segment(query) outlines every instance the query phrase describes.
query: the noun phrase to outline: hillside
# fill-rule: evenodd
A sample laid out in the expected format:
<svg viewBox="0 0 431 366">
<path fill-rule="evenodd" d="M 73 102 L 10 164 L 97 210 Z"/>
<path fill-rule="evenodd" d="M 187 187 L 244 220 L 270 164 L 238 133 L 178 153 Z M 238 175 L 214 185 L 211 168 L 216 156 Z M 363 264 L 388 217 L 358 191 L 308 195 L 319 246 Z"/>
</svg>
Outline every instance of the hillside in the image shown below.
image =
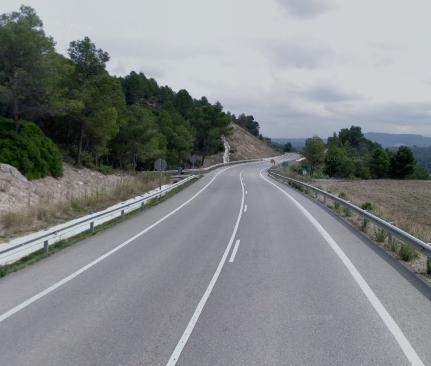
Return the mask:
<svg viewBox="0 0 431 366">
<path fill-rule="evenodd" d="M 250 133 L 239 126 L 237 124 L 231 123 L 229 127 L 233 129 L 232 135 L 227 137 L 228 142 L 230 146 L 230 161 L 249 159 L 265 158 L 277 155 L 276 151 L 264 141 L 257 138 Z"/>
<path fill-rule="evenodd" d="M 372 141 L 376 142 L 380 144 L 384 147 L 397 147 L 402 145 L 411 146 L 423 147 L 427 147 L 431 146 L 431 137 L 424 136 L 415 134 L 398 134 L 382 133 L 370 132 L 364 134 L 366 138 Z"/>
</svg>

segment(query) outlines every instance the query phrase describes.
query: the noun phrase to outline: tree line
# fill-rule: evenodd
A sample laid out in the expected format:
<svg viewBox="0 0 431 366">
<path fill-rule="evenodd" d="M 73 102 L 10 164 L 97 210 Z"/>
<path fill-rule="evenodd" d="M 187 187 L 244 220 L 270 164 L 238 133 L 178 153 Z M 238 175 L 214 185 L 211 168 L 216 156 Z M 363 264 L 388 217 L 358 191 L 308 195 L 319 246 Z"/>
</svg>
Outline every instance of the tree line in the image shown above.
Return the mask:
<svg viewBox="0 0 431 366">
<path fill-rule="evenodd" d="M 322 139 L 317 136 L 307 139 L 303 150 L 303 154 L 307 159 L 303 167 L 312 175 L 317 175 L 341 178 L 380 179 L 386 178 L 397 179 L 404 179 L 408 178 L 417 179 L 429 179 L 429 174 L 425 168 L 418 166 L 411 149 L 406 146 L 400 146 L 397 150 L 385 149 L 379 144 L 366 139 L 363 134 L 360 127 L 352 126 L 349 128 L 343 128 L 339 132 L 328 138 L 326 144 Z"/>
<path fill-rule="evenodd" d="M 201 165 L 207 156 L 223 150 L 221 135 L 230 134 L 229 123 L 233 121 L 244 126 L 258 137 L 259 126 L 252 116 L 241 115 L 237 118 L 233 114 L 224 111 L 220 103 L 211 104 L 205 96 L 195 100 L 185 89 L 176 92 L 167 86 L 160 86 L 154 79 L 133 71 L 123 77 L 111 76 L 105 67 L 110 58 L 109 53 L 99 48 L 87 37 L 69 43 L 68 58 L 56 52 L 54 40 L 45 34 L 42 21 L 33 8 L 22 5 L 18 11 L 0 15 L 0 115 L 13 120 L 16 135 L 20 133 L 23 120 L 35 122 L 45 134 L 57 144 L 66 158 L 72 160 L 78 165 L 97 167 L 111 166 L 126 169 L 151 169 L 154 159 L 161 157 L 167 160 L 169 166 L 176 166 L 181 162 L 187 161 L 191 154 L 199 154 Z M 9 139 L 14 131 L 9 131 Z"/>
</svg>

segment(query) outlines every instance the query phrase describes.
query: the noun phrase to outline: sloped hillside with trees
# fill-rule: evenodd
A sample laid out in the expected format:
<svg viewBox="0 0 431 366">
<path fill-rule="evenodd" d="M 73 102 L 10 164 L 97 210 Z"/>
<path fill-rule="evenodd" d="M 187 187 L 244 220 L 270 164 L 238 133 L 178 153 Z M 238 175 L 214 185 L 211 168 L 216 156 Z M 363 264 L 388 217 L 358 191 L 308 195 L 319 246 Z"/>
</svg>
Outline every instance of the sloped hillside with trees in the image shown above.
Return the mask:
<svg viewBox="0 0 431 366">
<path fill-rule="evenodd" d="M 135 170 L 152 169 L 155 158 L 165 158 L 171 168 L 182 164 L 187 166 L 191 155 L 199 155 L 199 163 L 203 165 L 206 157 L 224 150 L 220 136 L 229 134 L 229 124 L 238 118 L 224 110 L 219 102 L 212 105 L 205 96 L 195 100 L 184 88 L 177 92 L 166 86 L 159 85 L 156 80 L 134 71 L 123 77 L 111 76 L 105 67 L 110 58 L 108 52 L 97 47 L 88 37 L 70 42 L 67 57 L 55 52 L 55 41 L 45 34 L 42 21 L 32 7 L 22 6 L 18 11 L 0 15 L 0 115 L 13 121 L 15 131 L 0 136 L 1 144 L 11 146 L 24 139 L 28 142 L 27 150 L 34 144 L 24 136 L 30 125 L 25 120 L 34 122 L 37 128 L 57 145 L 65 159 L 77 165 L 108 171 L 112 168 Z M 21 168 L 28 165 L 27 156 L 13 152 L 0 155 L 1 162 L 15 165 L 29 178 L 61 174 L 61 169 L 48 169 L 33 161 L 34 169 Z M 258 134 L 259 124 L 243 114 L 237 119 L 241 122 L 245 118 L 245 127 Z"/>
</svg>

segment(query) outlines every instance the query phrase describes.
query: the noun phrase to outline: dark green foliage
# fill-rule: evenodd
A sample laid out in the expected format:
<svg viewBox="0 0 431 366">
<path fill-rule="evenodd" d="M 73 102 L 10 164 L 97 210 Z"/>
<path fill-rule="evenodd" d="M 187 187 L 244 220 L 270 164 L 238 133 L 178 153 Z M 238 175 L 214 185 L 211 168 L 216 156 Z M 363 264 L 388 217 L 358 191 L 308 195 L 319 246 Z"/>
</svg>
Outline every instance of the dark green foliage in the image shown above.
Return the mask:
<svg viewBox="0 0 431 366">
<path fill-rule="evenodd" d="M 355 166 L 352 159 L 348 155 L 347 151 L 341 147 L 334 145 L 330 145 L 325 156 L 325 167 L 324 172 L 331 177 L 337 177 L 341 178 L 348 177 L 353 177 L 355 170 Z"/>
<path fill-rule="evenodd" d="M 370 171 L 373 178 L 384 178 L 388 177 L 390 162 L 390 153 L 379 146 L 373 151 L 369 164 Z"/>
<path fill-rule="evenodd" d="M 291 143 L 289 142 L 287 142 L 283 147 L 283 152 L 293 152 L 294 150 Z"/>
<path fill-rule="evenodd" d="M 260 127 L 258 122 L 253 119 L 255 118 L 251 115 L 246 116 L 244 113 L 238 116 L 238 118 L 234 118 L 233 122 L 237 124 L 252 134 L 257 137 L 259 137 L 259 131 Z"/>
<path fill-rule="evenodd" d="M 344 178 L 378 179 L 387 178 L 405 179 L 403 178 L 427 179 L 427 173 L 422 169 L 418 169 L 411 151 L 408 147 L 403 146 L 395 153 L 387 149 L 383 149 L 379 144 L 366 139 L 363 135 L 360 127 L 352 126 L 348 129 L 343 129 L 338 133 L 328 138 L 325 160 L 324 172 L 331 177 Z"/>
<path fill-rule="evenodd" d="M 303 154 L 307 160 L 310 167 L 310 174 L 312 177 L 317 167 L 324 162 L 325 156 L 325 151 L 326 147 L 322 139 L 316 136 L 315 137 L 307 139 L 303 150 Z"/>
<path fill-rule="evenodd" d="M 426 168 L 422 166 L 417 166 L 416 165 L 415 170 L 411 176 L 409 177 L 412 179 L 422 180 L 426 180 L 430 179 L 430 174 Z"/>
<path fill-rule="evenodd" d="M 363 210 L 370 211 L 374 210 L 374 205 L 370 202 L 365 202 L 365 203 L 361 205 L 361 207 Z"/>
<path fill-rule="evenodd" d="M 14 121 L 0 117 L 0 162 L 14 166 L 29 179 L 41 178 L 50 175 L 57 177 L 62 176 L 62 157 L 60 152 L 54 143 L 48 138 L 43 133 L 38 126 L 31 122 L 25 121 L 20 121 L 19 129 L 16 130 Z"/>
<path fill-rule="evenodd" d="M 200 155 L 199 161 L 203 163 L 207 155 L 217 153 L 223 150 L 221 135 L 229 135 L 229 123 L 236 117 L 224 111 L 220 103 L 211 104 L 205 97 L 194 100 L 184 88 L 177 93 L 168 86 L 159 86 L 155 80 L 147 77 L 142 73 L 132 72 L 124 78 L 113 77 L 106 71 L 106 64 L 109 60 L 109 53 L 99 48 L 87 37 L 70 43 L 68 51 L 69 59 L 55 52 L 53 40 L 45 35 L 42 22 L 33 8 L 22 6 L 18 12 L 0 15 L 0 115 L 14 119 L 18 131 L 21 118 L 32 120 L 77 164 L 105 170 L 111 166 L 129 169 L 152 169 L 154 158 L 165 158 L 171 168 L 186 163 L 192 154 Z M 24 153 L 15 147 L 12 154 L 8 144 L 8 161 L 17 160 L 15 164 L 24 164 L 30 177 L 36 177 L 47 169 L 38 166 L 38 155 L 20 158 Z M 259 137 L 259 125 L 252 116 L 243 116 L 245 128 Z M 6 156 L 6 150 L 1 153 Z M 8 134 L 8 141 L 12 139 Z"/>
<path fill-rule="evenodd" d="M 416 164 L 413 154 L 410 148 L 406 146 L 400 146 L 396 153 L 392 157 L 390 163 L 389 172 L 390 178 L 400 179 L 404 179 L 408 177 L 414 173 Z"/>
<path fill-rule="evenodd" d="M 418 147 L 414 146 L 411 148 L 414 155 L 416 161 L 419 166 L 424 167 L 430 174 L 431 172 L 431 146 L 427 147 Z"/>
<path fill-rule="evenodd" d="M 0 15 L 0 113 L 13 118 L 16 122 L 22 118 L 33 118 L 42 116 L 49 112 L 49 97 L 47 93 L 46 82 L 50 75 L 50 57 L 54 52 L 54 41 L 49 37 L 45 36 L 43 29 L 43 23 L 32 8 L 23 5 L 18 12 Z"/>
</svg>

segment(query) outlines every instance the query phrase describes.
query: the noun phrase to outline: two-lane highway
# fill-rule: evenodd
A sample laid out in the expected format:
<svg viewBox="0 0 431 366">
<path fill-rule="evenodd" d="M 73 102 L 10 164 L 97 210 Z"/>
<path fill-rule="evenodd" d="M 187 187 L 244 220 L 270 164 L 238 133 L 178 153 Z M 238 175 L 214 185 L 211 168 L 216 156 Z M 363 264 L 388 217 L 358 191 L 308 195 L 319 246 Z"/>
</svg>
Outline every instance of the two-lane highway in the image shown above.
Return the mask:
<svg viewBox="0 0 431 366">
<path fill-rule="evenodd" d="M 421 282 L 326 211 L 298 193 L 268 179 L 263 169 L 268 163 L 258 163 L 223 168 L 211 173 L 167 201 L 81 243 L 0 281 L 0 365 L 302 365 L 384 365 L 431 364 L 431 292 Z"/>
</svg>

